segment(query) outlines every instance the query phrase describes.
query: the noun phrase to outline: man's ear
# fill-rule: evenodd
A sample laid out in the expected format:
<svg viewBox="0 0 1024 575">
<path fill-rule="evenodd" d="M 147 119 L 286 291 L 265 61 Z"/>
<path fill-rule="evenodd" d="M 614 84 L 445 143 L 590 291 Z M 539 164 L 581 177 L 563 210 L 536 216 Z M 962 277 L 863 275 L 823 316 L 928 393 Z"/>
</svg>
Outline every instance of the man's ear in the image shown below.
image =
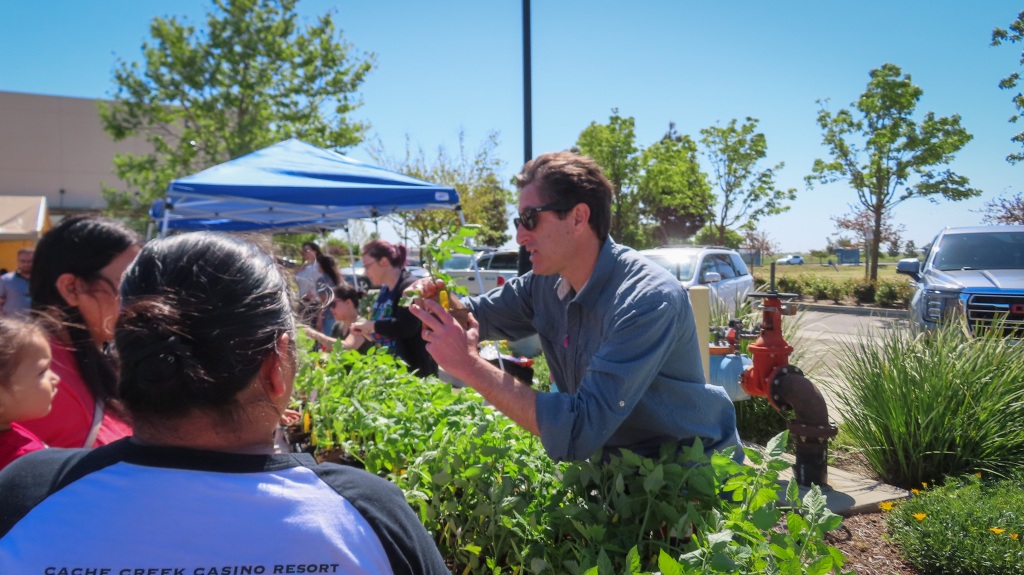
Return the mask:
<svg viewBox="0 0 1024 575">
<path fill-rule="evenodd" d="M 58 291 L 67 304 L 74 307 L 79 305 L 80 291 L 80 285 L 78 277 L 69 273 L 64 273 L 57 278 L 56 285 Z"/>
<path fill-rule="evenodd" d="M 573 219 L 573 224 L 576 229 L 589 229 L 589 223 L 590 209 L 588 205 L 581 202 L 576 205 L 571 212 L 571 216 Z"/>
</svg>

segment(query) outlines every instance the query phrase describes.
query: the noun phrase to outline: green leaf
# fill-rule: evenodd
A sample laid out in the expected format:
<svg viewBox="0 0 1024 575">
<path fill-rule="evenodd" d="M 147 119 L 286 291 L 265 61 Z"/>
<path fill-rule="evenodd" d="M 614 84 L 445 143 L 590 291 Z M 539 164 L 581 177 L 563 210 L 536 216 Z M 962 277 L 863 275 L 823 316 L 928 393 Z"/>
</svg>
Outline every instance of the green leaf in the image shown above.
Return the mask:
<svg viewBox="0 0 1024 575">
<path fill-rule="evenodd" d="M 806 567 L 806 575 L 825 575 L 832 569 L 833 563 L 831 557 L 822 557 L 816 560 Z"/>
</svg>

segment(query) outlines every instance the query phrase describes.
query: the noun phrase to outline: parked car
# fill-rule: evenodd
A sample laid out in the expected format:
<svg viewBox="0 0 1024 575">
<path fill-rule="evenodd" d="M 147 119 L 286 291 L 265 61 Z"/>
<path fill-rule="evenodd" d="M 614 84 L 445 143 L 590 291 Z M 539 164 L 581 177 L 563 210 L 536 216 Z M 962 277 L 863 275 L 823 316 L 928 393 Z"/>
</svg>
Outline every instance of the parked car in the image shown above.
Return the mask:
<svg viewBox="0 0 1024 575">
<path fill-rule="evenodd" d="M 1018 337 L 1024 336 L 1024 225 L 1008 226 L 984 226 L 943 229 L 935 239 L 923 263 L 914 257 L 897 262 L 897 273 L 910 276 L 916 289 L 909 307 L 910 322 L 928 330 L 950 320 L 965 320 L 968 328 L 975 334 L 990 327 L 997 321 L 1003 321 L 1004 333 Z"/>
<path fill-rule="evenodd" d="M 788 255 L 784 257 L 776 260 L 776 264 L 789 265 L 803 265 L 804 261 L 803 257 L 798 255 Z"/>
<path fill-rule="evenodd" d="M 363 290 L 378 289 L 379 285 L 373 284 L 365 272 L 365 268 L 361 262 L 357 260 L 355 267 L 339 267 L 339 273 L 344 281 L 351 283 L 355 282 L 358 287 Z M 429 274 L 426 269 L 417 264 L 417 260 L 410 260 L 405 267 L 414 278 L 420 278 L 427 277 Z"/>
<path fill-rule="evenodd" d="M 500 286 L 510 279 L 518 276 L 518 251 L 509 250 L 480 252 L 472 255 L 466 254 L 456 254 L 441 266 L 443 271 L 454 279 L 457 285 L 465 287 L 470 295 L 478 295 Z M 479 273 L 479 282 L 473 267 L 474 259 Z"/>
<path fill-rule="evenodd" d="M 696 246 L 670 247 L 642 250 L 639 253 L 665 268 L 675 276 L 686 289 L 696 285 L 705 285 L 710 289 L 713 307 L 731 315 L 736 311 L 748 294 L 754 291 L 754 280 L 741 257 L 736 251 L 722 247 Z"/>
</svg>

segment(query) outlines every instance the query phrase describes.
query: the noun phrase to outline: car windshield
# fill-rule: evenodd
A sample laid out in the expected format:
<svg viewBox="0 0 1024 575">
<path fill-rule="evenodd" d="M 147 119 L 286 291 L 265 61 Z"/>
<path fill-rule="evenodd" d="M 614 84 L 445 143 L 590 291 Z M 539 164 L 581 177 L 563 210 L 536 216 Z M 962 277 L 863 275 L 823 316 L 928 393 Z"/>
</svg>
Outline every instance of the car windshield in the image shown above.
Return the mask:
<svg viewBox="0 0 1024 575">
<path fill-rule="evenodd" d="M 451 258 L 443 262 L 440 268 L 443 270 L 466 270 L 471 268 L 473 259 L 473 255 L 463 254 L 453 254 Z"/>
<path fill-rule="evenodd" d="M 696 254 L 691 254 L 657 255 L 646 255 L 651 260 L 664 268 L 674 275 L 679 281 L 688 281 L 692 279 L 693 275 L 696 258 Z"/>
<path fill-rule="evenodd" d="M 978 233 L 944 234 L 937 246 L 932 264 L 935 269 L 943 271 L 964 270 L 1024 269 L 1024 232 L 986 232 Z"/>
</svg>

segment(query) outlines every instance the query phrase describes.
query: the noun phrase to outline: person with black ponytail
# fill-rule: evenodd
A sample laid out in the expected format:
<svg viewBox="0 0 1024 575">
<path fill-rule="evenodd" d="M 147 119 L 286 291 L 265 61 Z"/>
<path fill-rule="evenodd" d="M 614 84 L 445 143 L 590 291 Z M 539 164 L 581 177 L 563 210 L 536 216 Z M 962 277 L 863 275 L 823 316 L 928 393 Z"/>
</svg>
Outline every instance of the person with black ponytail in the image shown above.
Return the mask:
<svg viewBox="0 0 1024 575">
<path fill-rule="evenodd" d="M 106 444 L 131 434 L 129 419 L 117 401 L 115 361 L 109 349 L 119 309 L 119 291 L 122 274 L 139 252 L 141 242 L 137 234 L 117 221 L 90 215 L 78 215 L 64 218 L 41 238 L 36 248 L 30 280 L 30 290 L 33 312 L 47 320 L 54 371 L 62 379 L 50 413 L 42 418 L 24 422 L 23 426 L 51 447 L 91 447 Z"/>
<path fill-rule="evenodd" d="M 274 433 L 291 400 L 296 369 L 296 327 L 290 283 L 268 252 L 238 237 L 199 231 L 149 242 L 126 274 L 121 289 L 122 309 L 114 337 L 121 363 L 117 392 L 134 423 L 134 436 L 92 450 L 40 450 L 18 458 L 0 474 L 0 573 L 44 573 L 57 566 L 102 566 L 111 573 L 136 572 L 140 565 L 156 566 L 167 572 L 303 572 L 361 574 L 378 573 L 442 575 L 450 574 L 431 537 L 397 486 L 365 470 L 317 461 L 308 453 L 276 453 Z"/>
</svg>

